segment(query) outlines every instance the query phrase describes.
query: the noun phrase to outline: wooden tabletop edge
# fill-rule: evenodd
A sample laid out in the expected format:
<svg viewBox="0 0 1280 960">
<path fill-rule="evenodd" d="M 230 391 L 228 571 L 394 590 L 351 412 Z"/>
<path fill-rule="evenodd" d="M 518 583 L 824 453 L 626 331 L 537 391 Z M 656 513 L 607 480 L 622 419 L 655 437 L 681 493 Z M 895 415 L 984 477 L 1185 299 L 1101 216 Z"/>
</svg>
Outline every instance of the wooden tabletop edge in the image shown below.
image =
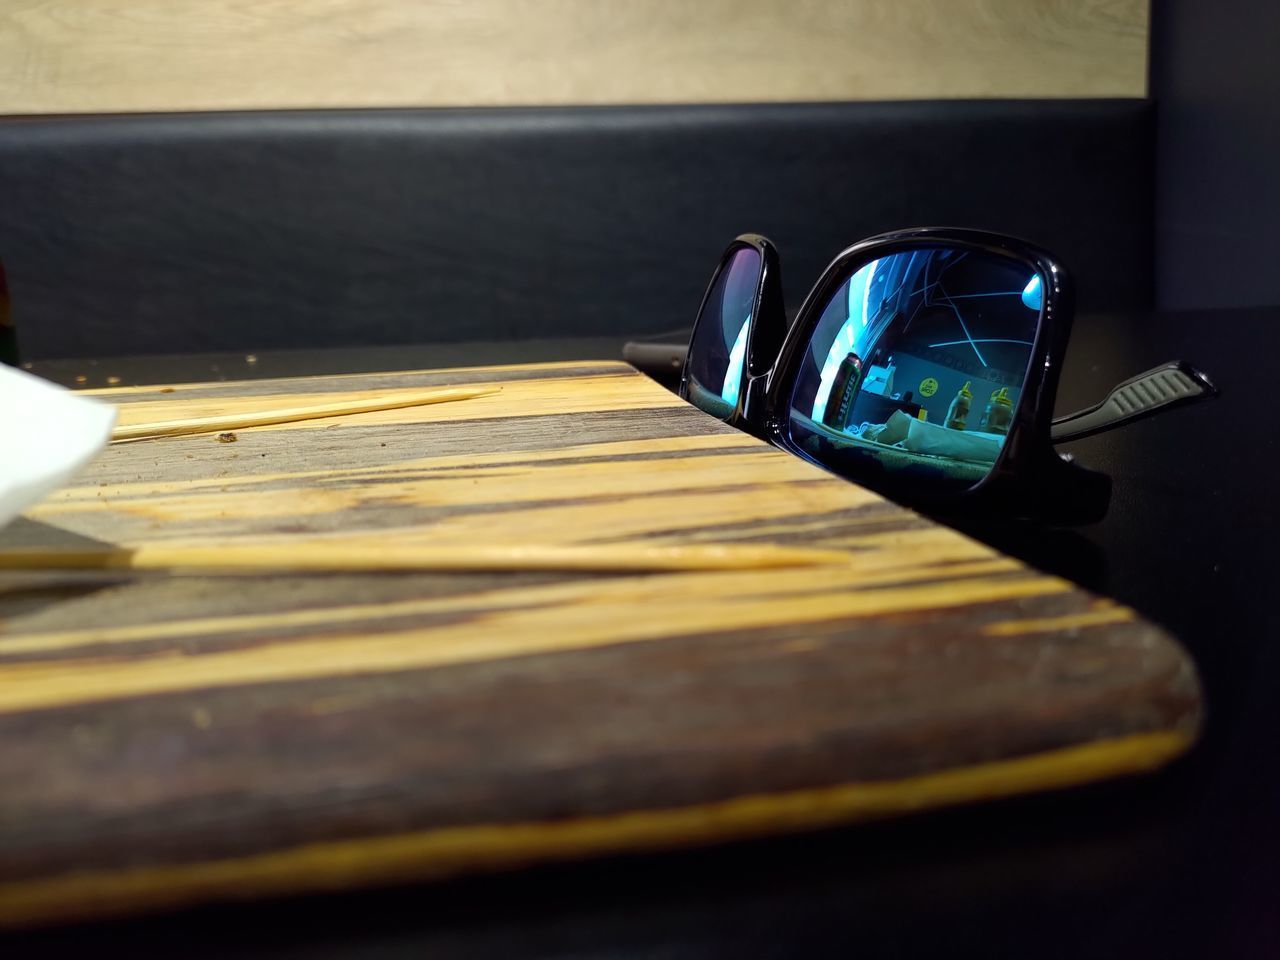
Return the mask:
<svg viewBox="0 0 1280 960">
<path fill-rule="evenodd" d="M 200 903 L 445 879 L 456 875 L 604 855 L 702 845 L 851 824 L 1019 794 L 1070 787 L 1159 769 L 1188 751 L 1198 738 L 1198 716 L 1182 727 L 1135 734 L 896 780 L 851 783 L 780 793 L 745 796 L 702 805 L 645 810 L 551 822 L 467 825 L 391 835 L 341 839 L 234 859 L 79 872 L 0 884 L 0 928 L 31 928 L 61 922 L 176 909 Z"/>
</svg>

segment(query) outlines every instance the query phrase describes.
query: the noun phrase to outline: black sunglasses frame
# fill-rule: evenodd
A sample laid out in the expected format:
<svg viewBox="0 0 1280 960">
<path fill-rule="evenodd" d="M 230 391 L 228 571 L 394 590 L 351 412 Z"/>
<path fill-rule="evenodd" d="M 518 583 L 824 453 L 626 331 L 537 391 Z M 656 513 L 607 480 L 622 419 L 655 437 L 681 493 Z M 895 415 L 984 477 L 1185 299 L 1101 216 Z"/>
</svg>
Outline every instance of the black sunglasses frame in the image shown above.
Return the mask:
<svg viewBox="0 0 1280 960">
<path fill-rule="evenodd" d="M 906 503 L 939 512 L 1016 514 L 1069 525 L 1095 522 L 1105 515 L 1110 499 L 1110 476 L 1083 468 L 1053 448 L 1050 431 L 1061 366 L 1069 339 L 1074 307 L 1073 285 L 1067 270 L 1047 252 L 1026 241 L 977 230 L 931 227 L 890 232 L 846 247 L 824 271 L 804 301 L 794 321 L 788 327 L 783 300 L 779 251 L 760 234 L 741 234 L 727 248 L 702 299 L 697 322 L 701 324 L 706 304 L 733 253 L 747 246 L 759 253 L 762 267 L 749 322 L 746 357 L 736 408 L 726 421 L 820 467 Z M 1015 260 L 1041 277 L 1044 301 L 1024 384 L 999 456 L 987 476 L 961 492 L 904 495 L 889 479 L 843 471 L 817 460 L 792 440 L 789 425 L 790 400 L 810 338 L 829 300 L 848 279 L 868 262 L 893 254 L 941 245 Z M 680 384 L 680 396 L 690 400 L 689 360 L 686 356 Z M 698 341 L 696 324 L 689 353 Z"/>
</svg>

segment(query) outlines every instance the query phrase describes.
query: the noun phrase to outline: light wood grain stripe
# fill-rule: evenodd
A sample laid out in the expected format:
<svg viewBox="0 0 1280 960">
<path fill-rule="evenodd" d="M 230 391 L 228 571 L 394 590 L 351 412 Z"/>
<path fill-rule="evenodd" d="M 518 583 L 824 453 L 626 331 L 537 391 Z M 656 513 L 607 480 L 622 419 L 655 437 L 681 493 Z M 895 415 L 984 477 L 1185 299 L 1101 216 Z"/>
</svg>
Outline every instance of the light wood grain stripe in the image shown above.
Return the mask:
<svg viewBox="0 0 1280 960">
<path fill-rule="evenodd" d="M 65 487 L 53 495 L 50 502 L 66 504 L 84 501 L 98 503 L 107 488 L 112 499 L 216 491 L 266 484 L 301 483 L 321 479 L 335 482 L 367 477 L 412 479 L 430 471 L 484 472 L 491 477 L 494 465 L 513 470 L 531 468 L 589 457 L 603 459 L 670 454 L 683 458 L 691 453 L 702 452 L 713 454 L 765 449 L 756 438 L 736 431 L 728 434 L 699 435 L 568 445 L 551 449 L 470 453 L 441 456 L 397 458 L 393 464 L 378 468 L 365 463 L 352 466 L 331 463 L 322 468 L 276 471 L 270 465 L 265 471 L 255 472 L 251 462 L 246 465 L 247 473 L 225 476 L 204 476 L 179 480 L 154 480 Z"/>
<path fill-rule="evenodd" d="M 0 664 L 17 656 L 49 655 L 87 649 L 90 656 L 103 657 L 111 648 L 162 641 L 174 645 L 191 638 L 288 631 L 306 627 L 320 627 L 335 633 L 365 623 L 371 633 L 412 617 L 429 617 L 462 612 L 480 613 L 562 601 L 567 593 L 553 587 L 515 589 L 506 587 L 421 600 L 389 601 L 366 604 L 346 604 L 305 609 L 272 611 L 65 630 L 30 631 L 8 636 L 0 628 Z M 931 564 L 905 570 L 901 564 L 880 564 L 859 574 L 859 585 L 871 587 L 1009 573 L 1022 569 L 1015 560 L 1000 557 L 946 565 L 943 572 Z M 1035 621 L 1010 621 L 1008 631 L 989 630 L 994 636 L 1022 633 L 1026 624 L 1048 623 L 1051 618 Z M 1086 614 L 1078 626 L 1119 621 L 1098 619 Z M 577 590 L 568 593 L 572 599 L 580 595 Z M 1076 616 L 1060 618 L 1075 623 Z"/>
<path fill-rule="evenodd" d="M 62 548 L 0 549 L 0 569 L 19 570 L 163 571 L 174 575 L 237 576 L 295 572 L 328 573 L 338 572 L 511 573 L 541 572 L 608 573 L 777 569 L 842 563 L 846 555 L 838 551 L 770 545 L 665 545 L 650 544 L 558 546 L 514 543 L 499 545 L 457 545 L 447 548 L 387 544 L 359 549 L 348 544 L 213 544 L 197 546 L 148 545 L 136 548 Z"/>
<path fill-rule="evenodd" d="M 480 381 L 468 385 L 469 390 L 492 391 L 463 403 L 375 411 L 342 417 L 341 426 L 456 422 L 500 418 L 507 420 L 548 414 L 569 415 L 627 409 L 632 410 L 688 407 L 685 402 L 639 377 L 608 375 L 565 378 L 560 381 Z M 181 403 L 182 418 L 201 419 L 227 417 L 247 417 L 280 407 L 280 396 L 262 395 L 211 399 L 194 399 Z M 414 389 L 397 390 L 368 390 L 297 394 L 289 396 L 289 403 L 298 407 L 390 400 L 399 395 L 409 397 L 420 392 Z M 140 401 L 119 406 L 118 428 L 172 418 L 176 405 L 168 398 L 155 401 Z M 307 420 L 250 428 L 275 433 L 302 430 L 330 429 L 340 424 L 331 421 Z M 198 438 L 168 438 L 171 443 L 203 442 Z"/>
<path fill-rule="evenodd" d="M 812 518 L 832 509 L 831 493 L 844 483 L 809 471 L 804 480 L 786 479 L 796 467 L 773 458 L 758 472 L 721 465 L 719 474 L 698 474 L 685 461 L 677 479 L 684 487 L 646 490 L 633 469 L 602 473 L 594 484 L 587 473 L 566 472 L 566 483 L 557 489 L 548 477 L 515 475 L 511 484 L 450 479 L 412 483 L 341 487 L 315 486 L 259 492 L 250 491 L 113 501 L 108 490 L 98 504 L 111 507 L 111 531 L 104 528 L 105 514 L 91 503 L 48 503 L 30 512 L 28 516 L 93 537 L 106 537 L 125 547 L 164 542 L 173 545 L 227 540 L 226 518 L 237 518 L 236 538 L 267 544 L 310 537 L 366 549 L 390 534 L 407 546 L 516 542 L 543 545 L 622 542 L 642 538 L 652 543 L 675 542 L 692 532 L 706 532 L 711 543 L 719 530 L 743 523 L 794 516 Z M 881 502 L 871 493 L 849 486 L 827 533 L 849 533 L 839 526 L 843 517 Z M 965 550 L 947 536 L 932 538 L 943 551 Z M 288 534 L 273 533 L 286 521 L 291 525 Z M 528 497 L 560 495 L 549 502 Z M 899 514 L 904 525 L 913 522 L 910 514 Z"/>
<path fill-rule="evenodd" d="M 763 446 L 729 459 L 716 455 L 652 460 L 640 471 L 629 461 L 598 462 L 586 471 L 577 463 L 559 464 L 549 460 L 535 466 L 466 468 L 436 472 L 430 464 L 419 470 L 393 469 L 378 475 L 374 484 L 367 468 L 350 475 L 328 471 L 312 473 L 305 483 L 280 483 L 298 478 L 273 474 L 252 485 L 244 478 L 214 486 L 215 480 L 184 491 L 182 483 L 169 486 L 173 493 L 160 493 L 155 486 L 140 495 L 127 487 L 98 487 L 92 497 L 75 490 L 55 497 L 29 513 L 36 518 L 74 512 L 100 512 L 104 501 L 126 513 L 177 524 L 212 514 L 248 518 L 259 516 L 279 517 L 318 512 L 336 512 L 379 501 L 434 505 L 450 509 L 487 504 L 504 507 L 572 500 L 586 503 L 593 499 L 643 497 L 677 500 L 680 496 L 789 482 L 831 482 Z M 656 476 L 671 482 L 655 486 Z"/>
<path fill-rule="evenodd" d="M 364 632 L 300 640 L 190 658 L 167 654 L 120 663 L 88 661 L 4 664 L 0 669 L 0 713 L 203 688 L 404 670 L 671 637 L 673 629 L 689 634 L 745 629 L 772 624 L 805 624 L 910 610 L 920 611 L 1071 592 L 1072 586 L 1056 578 L 1039 576 L 956 581 L 926 581 L 914 586 L 870 587 L 848 568 L 820 567 L 800 570 L 722 574 L 687 573 L 605 583 L 580 583 L 544 589 L 563 601 L 526 609 L 501 609 L 463 624 L 371 634 Z"/>
<path fill-rule="evenodd" d="M 612 375 L 635 376 L 635 369 L 621 361 L 599 360 L 595 361 L 564 361 L 422 369 L 261 379 L 242 381 L 207 381 L 87 388 L 76 392 L 82 395 L 104 397 L 117 404 L 125 405 L 142 401 L 181 404 L 193 399 L 208 401 L 220 398 L 239 398 L 259 396 L 292 396 L 300 386 L 313 393 L 344 393 L 357 381 L 364 390 L 398 390 L 466 386 L 476 383 L 509 382 Z"/>
<path fill-rule="evenodd" d="M 491 383 L 497 380 L 507 383 L 518 380 L 551 380 L 571 376 L 635 376 L 635 368 L 618 360 L 558 360 L 536 364 L 492 364 L 423 370 L 391 370 L 361 374 L 325 374 L 254 380 L 198 380 L 187 383 L 143 384 L 136 387 L 95 387 L 76 391 L 84 397 L 104 397 L 119 403 L 137 402 L 139 398 L 178 405 L 195 398 L 206 400 L 221 397 L 295 396 L 301 386 L 303 393 L 344 393 L 348 384 L 359 383 L 363 389 L 415 389 L 425 387 L 457 387 L 462 384 Z"/>
<path fill-rule="evenodd" d="M 1132 610 L 1107 602 L 1099 602 L 1089 611 L 1059 616 L 1005 621 L 988 625 L 982 632 L 991 636 L 1010 636 L 1067 631 L 1077 631 L 1083 628 L 1132 622 L 1137 618 Z"/>
<path fill-rule="evenodd" d="M 1023 793 L 1065 787 L 1158 768 L 1186 751 L 1195 739 L 1190 731 L 1174 730 L 1128 736 L 898 780 L 857 783 L 775 794 L 741 797 L 719 803 L 545 823 L 485 824 L 324 843 L 229 860 L 67 874 L 0 885 L 0 926 L 34 926 L 71 916 L 100 916 L 202 902 L 289 893 L 342 890 L 371 884 L 423 880 L 479 870 L 507 868 L 537 862 L 804 831 Z"/>
<path fill-rule="evenodd" d="M 479 389 L 443 388 L 431 391 L 401 392 L 389 395 L 372 396 L 340 402 L 305 405 L 276 406 L 248 413 L 144 422 L 119 425 L 111 432 L 112 443 L 142 441 L 163 437 L 186 436 L 214 433 L 221 431 L 236 431 L 265 426 L 278 426 L 316 420 L 331 420 L 342 417 L 467 400 L 499 392 L 501 388 Z"/>
</svg>

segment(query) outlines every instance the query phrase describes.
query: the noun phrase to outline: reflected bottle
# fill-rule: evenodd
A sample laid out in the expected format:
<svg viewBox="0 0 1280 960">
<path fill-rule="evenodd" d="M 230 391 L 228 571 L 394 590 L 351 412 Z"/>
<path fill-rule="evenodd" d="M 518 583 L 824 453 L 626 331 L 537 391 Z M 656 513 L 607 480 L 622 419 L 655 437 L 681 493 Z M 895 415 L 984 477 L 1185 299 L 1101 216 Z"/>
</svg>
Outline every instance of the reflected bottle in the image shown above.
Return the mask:
<svg viewBox="0 0 1280 960">
<path fill-rule="evenodd" d="M 950 429 L 964 430 L 972 399 L 971 382 L 966 381 L 951 403 L 947 412 L 945 426 Z"/>
<path fill-rule="evenodd" d="M 851 351 L 841 363 L 837 371 L 822 417 L 822 424 L 840 431 L 845 430 L 863 374 L 863 364 L 861 358 Z"/>
<path fill-rule="evenodd" d="M 993 393 L 983 418 L 983 428 L 985 432 L 998 435 L 1007 435 L 1012 417 L 1012 402 L 1008 395 L 1008 389 L 1004 387 Z"/>
</svg>

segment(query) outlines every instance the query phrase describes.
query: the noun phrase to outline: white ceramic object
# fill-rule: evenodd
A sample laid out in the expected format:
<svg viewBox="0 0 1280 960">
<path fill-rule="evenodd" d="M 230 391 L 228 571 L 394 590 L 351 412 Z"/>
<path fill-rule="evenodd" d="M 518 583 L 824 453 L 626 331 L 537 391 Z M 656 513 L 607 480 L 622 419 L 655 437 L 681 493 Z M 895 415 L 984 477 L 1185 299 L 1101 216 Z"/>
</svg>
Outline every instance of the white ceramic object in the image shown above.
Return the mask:
<svg viewBox="0 0 1280 960">
<path fill-rule="evenodd" d="M 64 485 L 99 453 L 109 441 L 117 414 L 113 406 L 75 393 L 18 370 L 0 365 L 0 526 L 6 524 L 23 510 Z"/>
</svg>

